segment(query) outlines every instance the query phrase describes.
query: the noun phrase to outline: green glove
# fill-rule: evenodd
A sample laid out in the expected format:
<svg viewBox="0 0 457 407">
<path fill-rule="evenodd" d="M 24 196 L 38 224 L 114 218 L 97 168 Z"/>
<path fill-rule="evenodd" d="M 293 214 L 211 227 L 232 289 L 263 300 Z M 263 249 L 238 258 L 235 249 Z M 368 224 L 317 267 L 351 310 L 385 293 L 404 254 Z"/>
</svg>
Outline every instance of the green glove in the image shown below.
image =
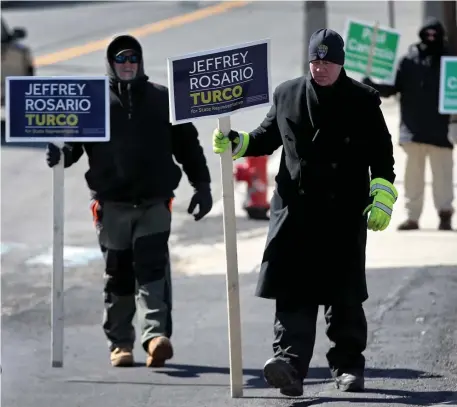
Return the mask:
<svg viewBox="0 0 457 407">
<path fill-rule="evenodd" d="M 247 149 L 249 142 L 249 134 L 245 132 L 236 132 L 232 130 L 229 132 L 228 136 L 224 136 L 224 135 L 219 129 L 215 129 L 213 133 L 213 151 L 217 154 L 223 154 L 230 146 L 233 142 L 232 149 L 232 155 L 233 161 L 243 156 Z"/>
<path fill-rule="evenodd" d="M 368 222 L 368 229 L 375 231 L 382 231 L 386 229 L 390 222 L 394 204 L 398 197 L 398 193 L 395 187 L 387 180 L 380 178 L 374 178 L 370 184 L 370 196 L 373 197 L 373 202 L 364 210 L 363 215 L 370 211 Z"/>
</svg>

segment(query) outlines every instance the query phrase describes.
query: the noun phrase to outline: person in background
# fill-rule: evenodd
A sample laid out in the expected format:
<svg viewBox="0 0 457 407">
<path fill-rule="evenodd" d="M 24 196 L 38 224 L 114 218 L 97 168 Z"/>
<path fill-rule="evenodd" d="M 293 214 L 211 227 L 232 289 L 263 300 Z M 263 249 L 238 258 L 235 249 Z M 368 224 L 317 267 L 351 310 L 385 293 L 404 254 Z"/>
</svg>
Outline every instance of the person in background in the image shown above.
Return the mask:
<svg viewBox="0 0 457 407">
<path fill-rule="evenodd" d="M 249 133 L 232 131 L 226 136 L 217 128 L 213 134 L 213 151 L 219 155 L 231 146 L 233 158 L 269 155 L 282 145 L 283 149 L 274 193 L 271 201 L 270 222 L 256 293 L 261 298 L 274 299 L 276 303 L 273 349 L 274 355 L 264 365 L 264 375 L 267 382 L 286 396 L 302 396 L 303 380 L 307 375 L 314 348 L 319 306 L 324 305 L 328 338 L 334 343 L 327 353 L 327 360 L 336 385 L 341 391 L 364 391 L 365 358 L 363 353 L 367 345 L 367 322 L 362 303 L 368 298 L 365 268 L 367 230 L 382 231 L 388 227 L 397 193 L 393 183 L 395 179 L 392 141 L 380 107 L 381 101 L 377 91 L 348 77 L 343 67 L 345 59 L 344 42 L 339 34 L 329 29 L 320 29 L 312 35 L 309 45 L 310 74 L 286 81 L 275 89 L 272 107 L 259 127 Z"/>
<path fill-rule="evenodd" d="M 451 222 L 454 211 L 453 206 L 454 193 L 453 180 L 453 146 L 449 138 L 450 115 L 439 114 L 439 98 L 441 57 L 448 54 L 445 38 L 444 26 L 435 18 L 429 18 L 419 31 L 420 42 L 410 45 L 408 52 L 399 62 L 394 85 L 376 84 L 368 77 L 363 78 L 362 82 L 376 89 L 383 98 L 399 94 L 400 98 L 400 144 L 406 154 L 406 163 L 404 179 L 407 219 L 398 226 L 398 230 L 419 230 L 419 220 L 422 212 L 424 200 L 425 172 L 426 159 L 429 158 L 433 180 L 432 186 L 434 203 L 439 217 L 438 230 L 452 230 Z"/>
<path fill-rule="evenodd" d="M 170 260 L 168 250 L 171 222 L 171 203 L 182 176 L 181 170 L 174 160 L 181 164 L 191 184 L 195 189 L 188 211 L 190 215 L 199 207 L 194 220 L 201 220 L 212 209 L 211 180 L 205 156 L 199 142 L 197 129 L 190 123 L 172 126 L 169 120 L 168 88 L 158 84 L 150 82 L 144 72 L 144 59 L 141 45 L 133 36 L 124 35 L 114 38 L 107 48 L 106 59 L 110 85 L 110 95 L 111 137 L 109 142 L 97 143 L 69 143 L 64 146 L 63 153 L 53 144 L 49 144 L 47 150 L 47 163 L 49 167 L 55 166 L 63 156 L 65 167 L 69 167 L 78 161 L 85 151 L 90 166 L 85 177 L 93 199 L 91 206 L 101 249 L 105 260 L 105 307 L 103 328 L 109 343 L 112 366 L 132 366 L 135 332 L 132 322 L 136 311 L 141 325 L 141 343 L 147 354 L 146 365 L 150 367 L 160 367 L 174 355 L 170 338 L 172 333 Z M 136 285 L 139 293 L 135 302 Z"/>
</svg>

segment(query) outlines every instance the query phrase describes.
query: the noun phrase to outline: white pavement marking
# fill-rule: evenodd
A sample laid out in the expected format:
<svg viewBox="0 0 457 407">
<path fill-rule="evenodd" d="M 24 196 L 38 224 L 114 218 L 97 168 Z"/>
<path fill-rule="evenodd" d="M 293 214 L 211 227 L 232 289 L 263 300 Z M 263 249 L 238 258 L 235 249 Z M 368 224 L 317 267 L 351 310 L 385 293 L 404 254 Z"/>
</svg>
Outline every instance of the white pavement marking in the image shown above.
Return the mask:
<svg viewBox="0 0 457 407">
<path fill-rule="evenodd" d="M 68 246 L 64 246 L 64 267 L 86 266 L 91 262 L 95 260 L 102 260 L 102 255 L 98 247 L 88 247 Z M 52 266 L 52 247 L 44 252 L 26 261 L 26 264 L 30 266 L 35 266 L 39 265 L 46 266 Z"/>
<path fill-rule="evenodd" d="M 441 403 L 441 404 L 432 405 L 429 407 L 447 407 L 451 405 L 457 405 L 457 396 L 456 398 Z"/>
<path fill-rule="evenodd" d="M 21 243 L 17 243 L 11 242 L 5 243 L 1 242 L 0 245 L 0 255 L 5 255 L 10 252 L 16 249 L 21 249 L 26 247 L 26 245 Z"/>
</svg>

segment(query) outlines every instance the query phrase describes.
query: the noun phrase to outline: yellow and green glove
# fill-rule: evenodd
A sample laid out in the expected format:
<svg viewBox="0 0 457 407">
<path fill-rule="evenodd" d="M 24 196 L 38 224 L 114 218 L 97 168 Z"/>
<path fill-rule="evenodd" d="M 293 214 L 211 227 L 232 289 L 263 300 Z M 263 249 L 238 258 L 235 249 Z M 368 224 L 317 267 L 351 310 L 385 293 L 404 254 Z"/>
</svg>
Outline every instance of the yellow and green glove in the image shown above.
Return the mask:
<svg viewBox="0 0 457 407">
<path fill-rule="evenodd" d="M 374 178 L 370 184 L 370 196 L 373 197 L 373 202 L 364 210 L 363 215 L 370 211 L 367 228 L 374 231 L 382 231 L 386 229 L 390 222 L 394 204 L 398 197 L 398 193 L 393 184 L 386 180 L 381 178 Z"/>
<path fill-rule="evenodd" d="M 213 133 L 213 151 L 217 154 L 221 154 L 225 152 L 229 148 L 232 142 L 232 156 L 233 160 L 243 157 L 248 147 L 249 143 L 249 134 L 245 132 L 238 132 L 231 130 L 226 137 L 219 129 L 215 129 Z"/>
</svg>

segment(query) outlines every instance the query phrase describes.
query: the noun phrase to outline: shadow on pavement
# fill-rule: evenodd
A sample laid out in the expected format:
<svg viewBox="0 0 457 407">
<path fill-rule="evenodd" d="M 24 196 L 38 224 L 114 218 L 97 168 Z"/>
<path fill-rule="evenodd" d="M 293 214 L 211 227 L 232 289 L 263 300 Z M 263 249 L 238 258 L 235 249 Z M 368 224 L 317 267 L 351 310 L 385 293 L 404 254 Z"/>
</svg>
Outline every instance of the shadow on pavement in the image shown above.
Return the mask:
<svg viewBox="0 0 457 407">
<path fill-rule="evenodd" d="M 193 365 L 175 364 L 171 363 L 163 370 L 157 370 L 157 373 L 164 374 L 173 377 L 198 377 L 202 374 L 214 373 L 219 374 L 227 374 L 231 373 L 228 367 L 218 367 Z M 440 378 L 443 376 L 430 374 L 426 372 L 418 370 L 402 368 L 385 369 L 367 368 L 365 374 L 365 378 L 416 379 L 421 379 Z M 325 367 L 310 367 L 307 379 L 315 379 L 324 380 L 331 379 L 329 368 Z M 262 371 L 258 369 L 244 369 L 244 375 L 256 376 L 263 377 Z"/>
<path fill-rule="evenodd" d="M 403 390 L 381 389 L 372 389 L 366 388 L 364 394 L 370 393 L 393 397 L 391 398 L 379 397 L 381 398 L 367 397 L 324 397 L 309 399 L 292 403 L 289 407 L 300 407 L 317 406 L 322 404 L 331 403 L 337 405 L 340 403 L 361 403 L 366 406 L 368 403 L 379 404 L 400 404 L 414 406 L 435 406 L 439 403 L 445 403 L 449 405 L 457 405 L 455 401 L 450 401 L 450 399 L 456 397 L 456 393 L 449 391 L 411 391 Z"/>
<path fill-rule="evenodd" d="M 203 375 L 210 374 L 222 374 L 229 375 L 230 371 L 228 367 L 219 367 L 192 365 L 174 364 L 168 364 L 166 368 L 155 370 L 155 374 L 160 374 L 175 378 L 199 378 Z M 391 379 L 408 379 L 412 380 L 438 378 L 442 376 L 433 375 L 422 371 L 407 369 L 368 369 L 366 371 L 366 378 Z M 315 368 L 310 368 L 308 376 L 305 382 L 305 386 L 310 385 L 323 384 L 331 381 L 331 376 L 328 368 L 320 367 Z M 268 388 L 264 380 L 262 370 L 258 369 L 243 369 L 244 376 L 251 376 L 246 381 L 244 387 L 248 389 Z M 128 382 L 113 380 L 114 381 L 94 380 L 67 380 L 72 383 L 111 384 L 152 385 L 150 381 L 146 382 Z M 403 397 L 416 397 L 417 393 L 401 390 L 389 390 L 367 389 L 366 392 L 371 393 L 380 393 L 385 395 Z M 452 392 L 420 392 L 421 398 L 427 397 L 429 401 L 431 397 L 435 401 L 441 401 L 450 397 Z M 222 385 L 211 383 L 198 384 L 189 382 L 188 386 L 217 387 Z M 168 384 L 158 383 L 155 385 L 176 386 L 186 386 L 186 384 Z M 293 407 L 299 407 L 313 404 L 297 404 Z M 331 401 L 336 401 L 336 399 L 328 399 Z"/>
<path fill-rule="evenodd" d="M 229 375 L 230 371 L 228 367 L 216 367 L 191 365 L 169 364 L 167 370 L 163 371 L 158 371 L 155 373 L 164 374 L 171 377 L 188 378 L 197 378 L 204 374 L 224 374 Z M 368 368 L 366 371 L 366 378 L 373 378 L 408 379 L 415 380 L 420 379 L 439 378 L 440 376 L 430 374 L 426 372 L 409 369 L 372 369 Z M 322 384 L 331 381 L 330 369 L 323 367 L 310 368 L 305 384 L 309 385 Z M 245 388 L 264 388 L 268 387 L 264 380 L 262 370 L 258 369 L 243 369 L 244 376 L 253 376 L 245 382 Z M 448 393 L 445 397 L 449 397 Z"/>
</svg>

